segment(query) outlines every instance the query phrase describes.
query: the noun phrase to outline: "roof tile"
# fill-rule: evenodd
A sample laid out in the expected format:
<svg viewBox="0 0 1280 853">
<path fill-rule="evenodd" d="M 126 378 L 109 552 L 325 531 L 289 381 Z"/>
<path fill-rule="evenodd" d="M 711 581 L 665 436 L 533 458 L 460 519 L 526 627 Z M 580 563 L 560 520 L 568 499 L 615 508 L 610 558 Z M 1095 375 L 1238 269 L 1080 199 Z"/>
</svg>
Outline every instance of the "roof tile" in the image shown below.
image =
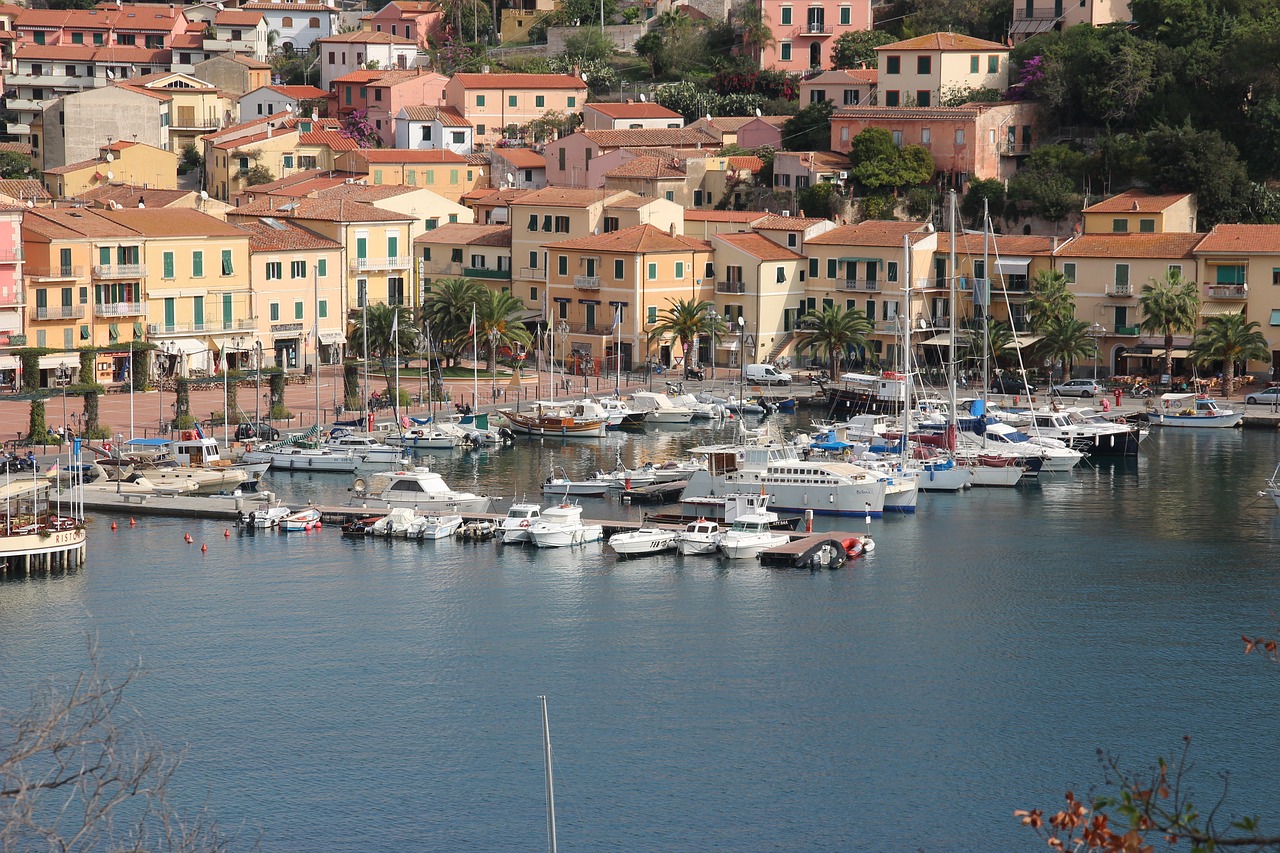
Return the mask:
<svg viewBox="0 0 1280 853">
<path fill-rule="evenodd" d="M 1204 238 L 1203 234 L 1143 233 L 1123 234 L 1084 234 L 1069 241 L 1055 252 L 1056 257 L 1070 257 L 1171 259 L 1192 257 L 1193 251 Z"/>
<path fill-rule="evenodd" d="M 415 239 L 414 244 L 443 244 L 472 245 L 496 247 L 511 247 L 511 227 L 507 225 L 486 225 L 455 223 L 447 223 L 429 231 Z"/>
<path fill-rule="evenodd" d="M 712 240 L 719 240 L 736 247 L 761 260 L 770 261 L 805 260 L 804 256 L 790 250 L 761 235 L 751 232 L 743 232 L 727 234 L 716 234 Z"/>
<path fill-rule="evenodd" d="M 650 224 L 641 224 L 609 233 L 545 244 L 546 248 L 586 250 L 614 253 L 652 253 L 698 251 L 711 251 L 709 243 L 680 235 L 672 235 Z"/>
</svg>

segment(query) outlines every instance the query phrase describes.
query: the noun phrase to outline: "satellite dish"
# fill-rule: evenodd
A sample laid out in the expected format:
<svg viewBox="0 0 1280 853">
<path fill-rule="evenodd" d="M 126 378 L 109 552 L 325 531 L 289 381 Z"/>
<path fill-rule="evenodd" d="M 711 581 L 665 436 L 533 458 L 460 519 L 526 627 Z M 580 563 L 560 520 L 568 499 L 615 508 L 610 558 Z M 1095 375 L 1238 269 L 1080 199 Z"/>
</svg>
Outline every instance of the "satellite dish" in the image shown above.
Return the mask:
<svg viewBox="0 0 1280 853">
<path fill-rule="evenodd" d="M 761 109 L 757 107 L 755 110 L 755 114 L 757 117 L 761 117 L 762 113 Z"/>
<path fill-rule="evenodd" d="M 209 197 L 207 191 L 201 190 L 199 195 L 202 201 L 207 201 Z"/>
<path fill-rule="evenodd" d="M 114 175 L 112 171 L 107 171 L 106 176 L 109 181 L 114 179 Z"/>
<path fill-rule="evenodd" d="M 105 159 L 107 163 L 113 162 L 114 158 L 113 154 L 109 152 L 106 156 Z"/>
<path fill-rule="evenodd" d="M 643 93 L 639 94 L 639 98 L 642 103 L 647 101 L 647 95 Z"/>
<path fill-rule="evenodd" d="M 223 3 L 219 2 L 215 4 L 215 8 L 216 7 L 218 11 L 225 11 L 225 7 Z"/>
<path fill-rule="evenodd" d="M 109 69 L 105 71 L 105 75 L 107 79 L 114 79 L 114 73 Z"/>
<path fill-rule="evenodd" d="M 705 120 L 710 123 L 713 119 L 710 113 L 709 113 L 705 116 Z"/>
<path fill-rule="evenodd" d="M 285 108 L 288 113 L 292 113 L 294 109 L 293 105 L 290 103 L 285 105 Z"/>
<path fill-rule="evenodd" d="M 34 202 L 30 199 L 26 201 L 26 206 L 29 208 L 34 208 Z"/>
<path fill-rule="evenodd" d="M 506 176 L 507 182 L 510 184 L 514 184 L 515 180 L 514 174 L 509 172 Z"/>
<path fill-rule="evenodd" d="M 585 84 L 587 81 L 587 75 L 585 74 L 580 74 L 580 78 Z"/>
</svg>

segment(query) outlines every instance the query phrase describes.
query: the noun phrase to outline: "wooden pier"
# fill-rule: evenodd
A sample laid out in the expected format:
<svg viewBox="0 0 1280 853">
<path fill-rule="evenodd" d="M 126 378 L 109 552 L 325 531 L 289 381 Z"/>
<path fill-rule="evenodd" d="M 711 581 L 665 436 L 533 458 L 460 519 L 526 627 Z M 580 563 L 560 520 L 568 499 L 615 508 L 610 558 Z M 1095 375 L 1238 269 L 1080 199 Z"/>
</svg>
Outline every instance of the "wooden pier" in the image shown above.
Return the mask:
<svg viewBox="0 0 1280 853">
<path fill-rule="evenodd" d="M 760 563 L 765 566 L 803 568 L 818 567 L 832 567 L 843 564 L 848 558 L 844 543 L 850 539 L 864 541 L 871 538 L 868 534 L 839 531 L 816 533 L 803 533 L 795 534 L 791 542 L 764 550 L 760 554 Z M 827 559 L 823 559 L 824 548 L 829 550 Z M 831 554 L 838 555 L 838 560 L 831 559 Z"/>
</svg>

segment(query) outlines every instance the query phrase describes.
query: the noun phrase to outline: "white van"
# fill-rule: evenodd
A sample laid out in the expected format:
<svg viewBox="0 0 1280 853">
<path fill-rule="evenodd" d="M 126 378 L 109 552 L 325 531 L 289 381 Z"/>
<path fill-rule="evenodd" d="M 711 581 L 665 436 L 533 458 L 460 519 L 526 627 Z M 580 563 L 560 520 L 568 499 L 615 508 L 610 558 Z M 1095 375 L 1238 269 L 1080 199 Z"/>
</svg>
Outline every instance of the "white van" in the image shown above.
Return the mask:
<svg viewBox="0 0 1280 853">
<path fill-rule="evenodd" d="M 792 378 L 789 373 L 776 370 L 772 364 L 746 364 L 745 369 L 745 378 L 749 383 L 779 385 L 791 384 Z"/>
</svg>

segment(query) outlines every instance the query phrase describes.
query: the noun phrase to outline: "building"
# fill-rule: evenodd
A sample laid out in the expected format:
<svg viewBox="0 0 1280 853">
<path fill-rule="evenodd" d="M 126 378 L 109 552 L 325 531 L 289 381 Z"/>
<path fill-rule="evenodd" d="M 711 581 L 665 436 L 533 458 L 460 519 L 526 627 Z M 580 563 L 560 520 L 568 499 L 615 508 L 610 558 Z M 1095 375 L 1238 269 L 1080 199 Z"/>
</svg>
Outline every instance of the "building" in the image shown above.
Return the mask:
<svg viewBox="0 0 1280 853">
<path fill-rule="evenodd" d="M 470 122 L 451 107 L 423 106 L 403 106 L 395 116 L 395 147 L 403 149 L 442 149 L 461 155 L 472 154 L 474 143 L 474 129 Z"/>
<path fill-rule="evenodd" d="M 1273 382 L 1280 373 L 1280 294 L 1276 293 L 1280 284 L 1280 226 L 1221 224 L 1214 227 L 1196 246 L 1195 254 L 1199 264 L 1202 302 L 1201 317 L 1240 310 L 1242 295 L 1247 320 L 1257 322 L 1272 351 L 1269 377 Z M 1260 373 L 1260 365 L 1255 365 L 1254 373 Z"/>
<path fill-rule="evenodd" d="M 491 167 L 490 184 L 496 183 L 502 186 L 524 189 L 540 189 L 547 186 L 546 161 L 542 154 L 529 148 L 494 148 L 491 152 Z"/>
<path fill-rule="evenodd" d="M 1083 213 L 1083 232 L 1087 234 L 1116 233 L 1192 233 L 1196 231 L 1197 205 L 1194 195 L 1185 193 L 1156 194 L 1140 190 L 1128 190 L 1084 208 Z"/>
<path fill-rule="evenodd" d="M 1038 3 L 1034 0 L 1014 0 L 1012 22 L 1009 32 L 1012 43 L 1020 42 L 1033 35 L 1056 30 L 1060 31 L 1079 24 L 1085 24 L 1097 27 L 1114 23 L 1124 23 L 1132 20 L 1128 0 L 1072 0 L 1051 0 Z"/>
<path fill-rule="evenodd" d="M 599 188 L 604 186 L 606 174 L 631 159 L 648 154 L 670 157 L 677 151 L 697 151 L 704 148 L 718 150 L 721 144 L 706 131 L 691 126 L 686 128 L 650 130 L 581 131 L 567 135 L 546 145 L 544 151 L 548 183 L 552 185 Z"/>
<path fill-rule="evenodd" d="M 19 44 L 58 45 L 143 47 L 158 50 L 169 48 L 174 36 L 186 31 L 188 22 L 177 6 L 154 4 L 104 4 L 94 9 L 45 9 L 23 8 L 13 16 L 13 28 Z"/>
<path fill-rule="evenodd" d="M 18 346 L 24 339 L 25 326 L 24 319 L 24 260 L 22 222 L 27 209 L 24 205 L 6 205 L 0 209 L 0 349 Z M 0 380 L 13 381 L 16 377 L 17 364 L 14 356 L 0 354 Z"/>
<path fill-rule="evenodd" d="M 445 103 L 460 112 L 474 127 L 474 143 L 477 150 L 487 150 L 510 131 L 552 112 L 568 115 L 580 112 L 587 99 L 588 91 L 585 81 L 576 76 L 564 74 L 490 74 L 456 73 L 445 87 Z"/>
<path fill-rule="evenodd" d="M 849 177 L 850 162 L 848 155 L 835 152 L 807 152 L 777 151 L 774 158 L 773 171 L 774 190 L 785 192 L 795 192 L 823 182 L 841 184 Z"/>
<path fill-rule="evenodd" d="M 100 150 L 118 140 L 128 140 L 163 150 L 172 150 L 170 131 L 173 117 L 170 97 L 138 87 L 109 86 L 68 95 L 44 105 L 42 121 L 43 135 L 38 141 L 33 133 L 33 144 L 38 144 L 42 153 L 40 163 L 42 170 L 78 163 L 95 158 Z"/>
<path fill-rule="evenodd" d="M 410 39 L 385 33 L 359 30 L 335 35 L 330 35 L 317 39 L 321 73 L 321 88 L 331 91 L 336 80 L 355 71 L 366 70 L 369 63 L 377 62 L 376 70 L 405 70 L 414 65 L 418 49 L 416 43 Z M 346 99 L 339 104 L 340 110 Z"/>
<path fill-rule="evenodd" d="M 289 44 L 297 52 L 306 52 L 313 43 L 336 32 L 338 28 L 339 9 L 332 5 L 308 0 L 256 0 L 240 4 L 240 11 L 260 11 L 265 17 L 268 30 L 278 33 L 277 48 Z"/>
<path fill-rule="evenodd" d="M 830 101 L 838 107 L 845 106 L 857 106 L 872 103 L 872 95 L 876 89 L 878 73 L 876 69 L 848 69 L 846 70 L 829 70 L 801 80 L 799 86 L 800 94 L 799 101 L 803 105 L 825 101 Z"/>
<path fill-rule="evenodd" d="M 195 145 L 199 136 L 229 124 L 233 121 L 234 102 L 227 95 L 211 84 L 192 75 L 172 72 L 161 72 L 132 78 L 127 82 L 116 85 L 146 92 L 169 100 L 169 149 L 180 152 L 186 145 Z"/>
<path fill-rule="evenodd" d="M 248 56 L 237 54 L 222 54 L 196 63 L 193 68 L 194 75 L 234 98 L 238 98 L 249 92 L 259 89 L 270 82 L 270 66 L 266 63 Z M 241 119 L 245 121 L 248 117 L 242 114 Z"/>
<path fill-rule="evenodd" d="M 327 108 L 327 95 L 324 91 L 312 86 L 303 86 L 270 85 L 260 87 L 241 96 L 239 100 L 239 111 L 241 122 L 260 117 L 288 113 L 296 115 L 310 115 L 313 111 L 323 113 Z"/>
<path fill-rule="evenodd" d="M 666 156 L 639 156 L 628 160 L 605 173 L 605 189 L 628 190 L 640 196 L 667 199 L 687 209 L 712 208 L 726 199 L 734 180 L 746 180 L 764 165 L 757 157 L 724 157 L 712 152 L 682 151 Z"/>
<path fill-rule="evenodd" d="M 263 165 L 275 178 L 283 177 L 295 168 L 299 171 L 309 168 L 298 162 L 296 152 L 300 144 L 299 125 L 306 122 L 287 116 L 276 119 L 268 117 L 225 128 L 202 138 L 203 145 L 205 189 L 211 197 L 225 201 L 247 188 L 249 171 L 253 165 Z M 290 165 L 286 168 L 286 156 Z"/>
<path fill-rule="evenodd" d="M 796 312 L 806 295 L 806 285 L 801 273 L 806 272 L 808 262 L 804 256 L 756 232 L 718 233 L 709 240 L 714 252 L 714 283 L 715 303 L 729 328 L 741 330 L 736 334 L 725 335 L 718 342 L 715 363 L 733 367 L 773 360 L 792 341 Z"/>
<path fill-rule="evenodd" d="M 309 366 L 340 363 L 345 343 L 346 322 L 342 244 L 316 234 L 292 222 L 271 217 L 241 221 L 238 226 L 250 235 L 250 275 L 257 335 L 263 343 L 266 363 L 288 370 Z"/>
<path fill-rule="evenodd" d="M 761 116 L 748 119 L 738 130 L 736 142 L 741 148 L 754 149 L 764 146 L 778 148 L 782 147 L 784 126 L 790 117 L 786 116 Z"/>
<path fill-rule="evenodd" d="M 374 125 L 381 144 L 390 147 L 395 143 L 396 135 L 394 118 L 406 107 L 438 104 L 442 101 L 444 87 L 448 80 L 445 76 L 419 68 L 407 70 L 357 70 L 334 80 L 334 92 L 337 97 L 338 115 L 342 116 L 357 110 L 365 110 L 368 121 Z"/>
<path fill-rule="evenodd" d="M 864 130 L 873 127 L 889 131 L 898 145 L 919 144 L 931 151 L 937 172 L 952 175 L 959 186 L 974 178 L 1004 180 L 1010 178 L 1034 145 L 1035 106 L 1028 102 L 1000 102 L 996 103 L 973 103 L 958 107 L 903 108 L 876 106 L 838 108 L 831 120 L 831 146 L 833 151 L 847 154 L 851 147 L 851 140 Z"/>
<path fill-rule="evenodd" d="M 414 250 L 424 294 L 431 292 L 431 282 L 438 278 L 465 278 L 478 281 L 486 286 L 507 289 L 511 280 L 511 227 L 502 225 L 481 225 L 457 223 L 442 225 L 415 238 Z"/>
<path fill-rule="evenodd" d="M 443 18 L 441 4 L 428 0 L 393 0 L 376 12 L 361 18 L 362 29 L 366 31 L 387 32 L 394 36 L 401 36 L 411 39 L 419 49 L 425 51 L 430 47 L 432 36 L 439 33 Z"/>
<path fill-rule="evenodd" d="M 848 32 L 872 30 L 873 24 L 871 0 L 819 0 L 802 5 L 789 0 L 758 0 L 762 20 L 774 36 L 767 44 L 756 46 L 756 57 L 761 68 L 797 72 L 830 67 L 832 63 L 832 46 L 838 37 Z"/>
<path fill-rule="evenodd" d="M 742 127 L 758 118 L 750 116 L 734 116 L 730 117 L 721 117 L 701 118 L 687 125 L 688 130 L 699 130 L 712 137 L 716 146 L 721 147 L 732 145 L 741 145 L 739 138 L 739 133 Z M 780 127 L 790 116 L 770 116 L 764 117 L 770 123 Z"/>
<path fill-rule="evenodd" d="M 528 29 L 538 20 L 555 11 L 558 7 L 557 0 L 513 0 L 499 9 L 499 37 L 504 47 L 528 42 Z"/>
<path fill-rule="evenodd" d="M 267 60 L 269 52 L 269 33 L 271 29 L 263 12 L 244 9 L 226 9 L 218 11 L 205 26 L 201 46 L 203 51 L 210 54 L 223 53 L 247 54 L 258 60 Z"/>
<path fill-rule="evenodd" d="M 585 105 L 583 109 L 583 129 L 588 130 L 620 130 L 682 128 L 685 123 L 682 115 L 657 104 L 628 100 L 622 103 L 611 103 L 595 102 Z"/>
<path fill-rule="evenodd" d="M 391 185 L 427 189 L 453 202 L 459 202 L 463 194 L 482 184 L 486 176 L 483 169 L 470 166 L 464 156 L 449 151 L 436 149 L 357 149 L 339 153 L 335 159 L 336 168 L 365 178 L 370 186 Z"/>
<path fill-rule="evenodd" d="M 46 188 L 57 198 L 73 198 L 83 196 L 87 191 L 119 182 L 146 188 L 176 189 L 177 154 L 140 143 L 118 141 L 101 148 L 96 158 L 43 171 Z"/>
<path fill-rule="evenodd" d="M 1002 44 L 944 31 L 877 47 L 879 104 L 886 107 L 930 107 L 939 106 L 971 90 L 992 89 L 1004 93 L 1009 87 L 1009 48 Z"/>
<path fill-rule="evenodd" d="M 712 235 L 723 233 L 739 233 L 752 231 L 752 224 L 770 215 L 759 211 L 715 210 L 685 210 L 683 214 L 685 235 L 708 241 Z"/>
</svg>

